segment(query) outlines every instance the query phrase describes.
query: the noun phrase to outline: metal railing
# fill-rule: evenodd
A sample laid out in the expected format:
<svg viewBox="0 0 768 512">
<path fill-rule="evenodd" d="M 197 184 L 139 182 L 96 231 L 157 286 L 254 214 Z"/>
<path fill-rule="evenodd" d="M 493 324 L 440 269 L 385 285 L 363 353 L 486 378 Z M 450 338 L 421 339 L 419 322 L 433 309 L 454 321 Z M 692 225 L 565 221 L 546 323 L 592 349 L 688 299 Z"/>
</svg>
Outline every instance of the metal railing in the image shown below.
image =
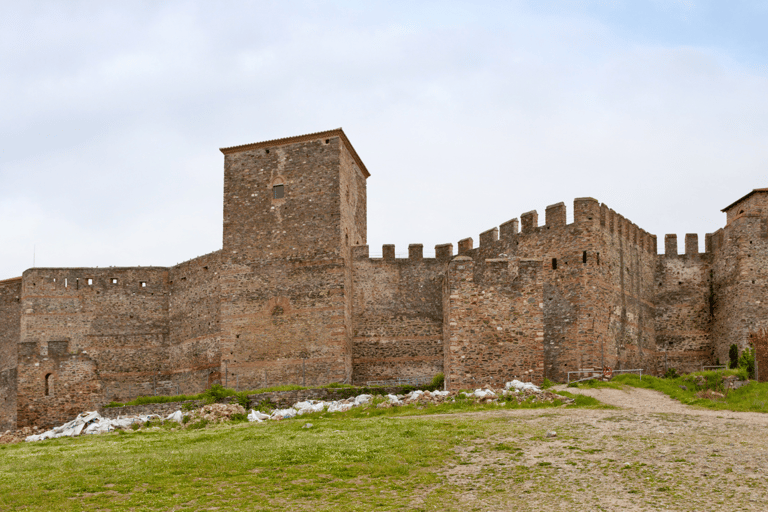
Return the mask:
<svg viewBox="0 0 768 512">
<path fill-rule="evenodd" d="M 727 367 L 726 365 L 722 365 L 706 366 L 702 365 L 702 371 L 704 371 L 707 369 L 727 369 Z"/>
</svg>

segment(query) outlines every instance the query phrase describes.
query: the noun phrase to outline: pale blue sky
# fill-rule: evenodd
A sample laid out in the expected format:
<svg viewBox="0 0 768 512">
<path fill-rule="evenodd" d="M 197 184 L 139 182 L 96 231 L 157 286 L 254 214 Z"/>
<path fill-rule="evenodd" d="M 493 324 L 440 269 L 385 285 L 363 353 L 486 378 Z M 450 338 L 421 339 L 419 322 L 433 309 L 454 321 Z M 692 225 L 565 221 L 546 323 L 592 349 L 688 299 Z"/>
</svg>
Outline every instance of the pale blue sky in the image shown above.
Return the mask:
<svg viewBox="0 0 768 512">
<path fill-rule="evenodd" d="M 754 188 L 768 186 L 768 2 L 653 1 L 419 2 L 4 2 L 0 10 L 0 279 L 18 276 L 31 265 L 34 245 L 39 266 L 169 265 L 221 248 L 223 147 L 335 128 L 342 126 L 369 169 L 369 242 L 374 255 L 383 243 L 396 243 L 398 253 L 407 253 L 407 243 L 423 243 L 429 255 L 434 245 L 472 236 L 535 208 L 543 219 L 545 206 L 565 200 L 570 212 L 574 197 L 594 196 L 653 234 L 696 232 L 703 237 L 725 224 L 720 209 Z"/>
</svg>

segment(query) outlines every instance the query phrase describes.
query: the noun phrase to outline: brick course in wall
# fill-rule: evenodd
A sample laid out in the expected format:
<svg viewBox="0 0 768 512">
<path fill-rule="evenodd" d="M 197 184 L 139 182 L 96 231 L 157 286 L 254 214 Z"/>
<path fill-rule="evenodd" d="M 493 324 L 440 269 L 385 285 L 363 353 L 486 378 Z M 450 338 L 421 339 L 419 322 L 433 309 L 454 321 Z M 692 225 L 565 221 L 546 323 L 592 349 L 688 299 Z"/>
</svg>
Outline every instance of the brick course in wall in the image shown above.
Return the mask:
<svg viewBox="0 0 768 512">
<path fill-rule="evenodd" d="M 571 224 L 565 202 L 546 206 L 542 226 L 536 209 L 457 243 L 438 245 L 433 258 L 424 258 L 422 244 L 410 244 L 407 258 L 396 258 L 394 245 L 384 245 L 382 258 L 370 258 L 367 243 L 367 180 L 369 172 L 341 129 L 221 149 L 224 156 L 224 219 L 222 249 L 171 267 L 28 269 L 21 278 L 0 281 L 0 429 L 33 424 L 48 426 L 112 400 L 126 401 L 141 395 L 197 393 L 217 382 L 241 389 L 283 384 L 317 385 L 415 378 L 426 380 L 444 371 L 449 388 L 501 385 L 510 378 L 565 380 L 569 371 L 607 366 L 617 369 L 639 368 L 658 375 L 670 367 L 687 372 L 726 359 L 731 343 L 744 350 L 752 333 L 768 325 L 768 189 L 756 189 L 725 208 L 727 225 L 704 237 L 705 252 L 698 252 L 698 234 L 685 234 L 681 255 L 676 234 L 665 235 L 662 255 L 657 238 L 589 196 L 574 200 Z"/>
</svg>

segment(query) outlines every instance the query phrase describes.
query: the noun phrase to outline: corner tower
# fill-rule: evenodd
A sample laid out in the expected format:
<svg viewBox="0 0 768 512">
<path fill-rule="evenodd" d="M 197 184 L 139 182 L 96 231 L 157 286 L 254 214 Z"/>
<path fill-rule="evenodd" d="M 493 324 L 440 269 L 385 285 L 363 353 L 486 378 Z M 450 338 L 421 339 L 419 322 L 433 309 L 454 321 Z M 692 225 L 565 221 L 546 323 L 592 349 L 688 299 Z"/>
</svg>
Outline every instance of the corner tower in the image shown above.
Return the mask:
<svg viewBox="0 0 768 512">
<path fill-rule="evenodd" d="M 342 129 L 221 149 L 225 156 L 224 218 L 221 285 L 222 301 L 222 366 L 223 380 L 252 388 L 283 383 L 321 384 L 351 380 L 351 315 L 352 283 L 351 246 L 366 244 L 366 180 L 369 174 Z"/>
<path fill-rule="evenodd" d="M 715 341 L 715 355 L 721 361 L 727 361 L 730 344 L 736 344 L 740 351 L 748 346 L 750 333 L 768 327 L 768 305 L 766 301 L 768 294 L 768 188 L 753 190 L 722 210 L 727 216 L 726 226 L 714 234 L 713 253 L 715 257 L 713 264 L 713 306 L 714 314 L 713 337 Z"/>
</svg>

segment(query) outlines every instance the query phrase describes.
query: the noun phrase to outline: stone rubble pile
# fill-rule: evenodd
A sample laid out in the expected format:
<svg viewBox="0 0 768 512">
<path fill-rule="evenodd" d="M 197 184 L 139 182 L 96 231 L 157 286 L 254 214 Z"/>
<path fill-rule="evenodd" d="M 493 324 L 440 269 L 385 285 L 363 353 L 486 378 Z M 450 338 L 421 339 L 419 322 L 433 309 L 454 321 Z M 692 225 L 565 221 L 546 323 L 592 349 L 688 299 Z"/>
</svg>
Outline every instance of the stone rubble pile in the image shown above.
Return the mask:
<svg viewBox="0 0 768 512">
<path fill-rule="evenodd" d="M 188 423 L 190 424 L 200 420 L 206 420 L 210 423 L 218 423 L 224 421 L 228 421 L 236 414 L 245 414 L 246 410 L 239 404 L 227 404 L 213 403 L 215 404 L 206 405 L 189 413 Z M 177 411 L 169 416 L 165 419 L 183 423 L 183 415 L 181 411 Z"/>
<path fill-rule="evenodd" d="M 73 437 L 85 434 L 100 434 L 122 429 L 128 429 L 137 424 L 141 425 L 153 420 L 173 421 L 181 425 L 191 425 L 202 420 L 212 424 L 230 420 L 235 414 L 245 414 L 246 410 L 240 404 L 211 404 L 187 413 L 178 410 L 164 418 L 154 414 L 125 417 L 116 419 L 104 418 L 96 412 L 83 412 L 72 421 L 41 434 L 32 434 L 33 430 L 28 428 L 15 433 L 7 432 L 0 437 L 0 443 L 26 441 L 30 442 L 62 437 Z M 388 394 L 376 407 L 387 408 L 410 405 L 437 405 L 459 399 L 470 400 L 476 403 L 502 403 L 510 401 L 537 403 L 551 402 L 558 400 L 567 405 L 574 400 L 541 389 L 533 384 L 514 380 L 506 383 L 505 389 L 497 390 L 479 388 L 471 392 L 427 391 L 417 390 L 401 395 Z M 246 418 L 251 422 L 260 422 L 292 418 L 306 414 L 324 412 L 331 413 L 348 411 L 353 408 L 373 405 L 374 395 L 362 394 L 357 396 L 335 401 L 309 400 L 298 402 L 286 409 L 277 409 L 268 414 L 251 408 Z"/>
<path fill-rule="evenodd" d="M 9 444 L 22 442 L 27 437 L 38 431 L 38 427 L 23 427 L 22 429 L 14 431 L 8 430 L 3 433 L 0 433 L 0 444 Z"/>
</svg>

